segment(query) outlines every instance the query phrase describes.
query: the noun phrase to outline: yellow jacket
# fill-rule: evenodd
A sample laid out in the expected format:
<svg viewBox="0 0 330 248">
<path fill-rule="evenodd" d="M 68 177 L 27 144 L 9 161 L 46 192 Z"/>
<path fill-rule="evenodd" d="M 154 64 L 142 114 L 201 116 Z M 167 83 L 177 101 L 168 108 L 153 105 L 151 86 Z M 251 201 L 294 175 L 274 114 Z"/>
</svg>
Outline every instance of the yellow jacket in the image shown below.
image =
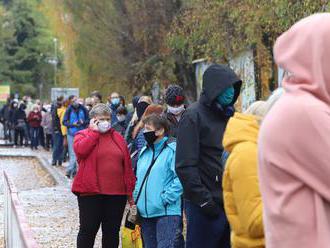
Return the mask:
<svg viewBox="0 0 330 248">
<path fill-rule="evenodd" d="M 67 108 L 65 106 L 61 106 L 63 107 L 57 109 L 57 113 L 59 117 L 61 126 L 61 131 L 63 136 L 66 136 L 67 134 L 67 127 L 63 125 L 63 119 Z"/>
<path fill-rule="evenodd" d="M 223 142 L 225 150 L 231 153 L 227 161 L 223 179 L 223 184 L 224 204 L 226 213 L 232 230 L 231 239 L 233 248 L 260 248 L 265 247 L 263 222 L 262 217 L 262 202 L 259 187 L 257 165 L 257 141 L 259 129 L 259 125 L 256 117 L 251 115 L 247 115 L 236 113 L 234 117 L 229 120 Z"/>
</svg>

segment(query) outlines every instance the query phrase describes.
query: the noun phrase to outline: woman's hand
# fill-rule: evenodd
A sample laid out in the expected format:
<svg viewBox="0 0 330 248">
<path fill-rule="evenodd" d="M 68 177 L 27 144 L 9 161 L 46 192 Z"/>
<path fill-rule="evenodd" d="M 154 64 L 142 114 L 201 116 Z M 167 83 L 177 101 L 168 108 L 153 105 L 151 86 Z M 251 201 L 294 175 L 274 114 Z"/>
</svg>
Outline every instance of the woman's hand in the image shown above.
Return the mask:
<svg viewBox="0 0 330 248">
<path fill-rule="evenodd" d="M 98 121 L 94 118 L 93 117 L 90 121 L 89 128 L 95 131 L 98 131 L 98 125 L 97 127 Z"/>
<path fill-rule="evenodd" d="M 130 206 L 136 205 L 135 204 L 134 200 L 132 196 L 128 196 L 128 202 Z"/>
</svg>

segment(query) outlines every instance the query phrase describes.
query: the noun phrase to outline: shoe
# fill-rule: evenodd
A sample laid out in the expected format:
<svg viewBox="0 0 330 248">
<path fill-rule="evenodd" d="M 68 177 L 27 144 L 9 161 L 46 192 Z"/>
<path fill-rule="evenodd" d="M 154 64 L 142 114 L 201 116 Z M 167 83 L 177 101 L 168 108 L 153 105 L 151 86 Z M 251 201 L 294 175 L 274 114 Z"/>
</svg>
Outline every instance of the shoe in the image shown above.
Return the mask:
<svg viewBox="0 0 330 248">
<path fill-rule="evenodd" d="M 58 166 L 62 166 L 62 162 L 60 160 L 58 163 Z"/>
<path fill-rule="evenodd" d="M 56 166 L 56 161 L 53 161 L 52 164 L 52 166 Z"/>
</svg>

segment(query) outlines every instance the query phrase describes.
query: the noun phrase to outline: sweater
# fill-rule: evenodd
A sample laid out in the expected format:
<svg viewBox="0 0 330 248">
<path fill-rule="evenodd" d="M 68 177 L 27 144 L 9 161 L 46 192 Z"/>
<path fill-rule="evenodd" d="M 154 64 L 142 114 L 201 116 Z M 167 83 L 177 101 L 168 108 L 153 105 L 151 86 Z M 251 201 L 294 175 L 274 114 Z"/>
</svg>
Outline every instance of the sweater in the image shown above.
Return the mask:
<svg viewBox="0 0 330 248">
<path fill-rule="evenodd" d="M 31 111 L 28 117 L 28 122 L 31 127 L 36 128 L 41 126 L 42 116 L 40 111 L 36 112 L 32 111 L 32 113 Z"/>
</svg>

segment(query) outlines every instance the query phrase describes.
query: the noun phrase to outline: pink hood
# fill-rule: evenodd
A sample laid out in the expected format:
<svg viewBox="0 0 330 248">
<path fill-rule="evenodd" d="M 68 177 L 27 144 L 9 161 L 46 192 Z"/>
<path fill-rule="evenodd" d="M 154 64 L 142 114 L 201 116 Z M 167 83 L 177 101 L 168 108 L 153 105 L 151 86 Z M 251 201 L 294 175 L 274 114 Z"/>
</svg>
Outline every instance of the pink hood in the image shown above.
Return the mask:
<svg viewBox="0 0 330 248">
<path fill-rule="evenodd" d="M 330 89 L 330 14 L 316 14 L 300 21 L 280 37 L 275 44 L 274 52 L 276 63 L 288 72 L 289 76 L 284 79 L 283 86 L 286 92 L 266 117 L 262 125 L 259 138 L 259 167 L 261 191 L 264 203 L 264 215 L 266 242 L 266 248 L 330 248 L 330 242 Z"/>
</svg>

